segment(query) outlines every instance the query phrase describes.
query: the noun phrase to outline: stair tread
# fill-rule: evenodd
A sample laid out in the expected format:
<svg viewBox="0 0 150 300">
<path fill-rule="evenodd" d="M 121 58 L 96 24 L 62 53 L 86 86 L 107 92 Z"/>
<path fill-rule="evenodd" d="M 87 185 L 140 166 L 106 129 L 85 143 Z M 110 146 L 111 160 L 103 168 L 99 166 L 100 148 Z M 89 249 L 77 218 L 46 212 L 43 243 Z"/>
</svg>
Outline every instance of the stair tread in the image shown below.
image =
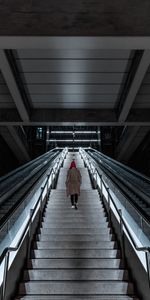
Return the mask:
<svg viewBox="0 0 150 300">
<path fill-rule="evenodd" d="M 115 258 L 118 254 L 119 256 L 119 252 L 118 250 L 110 249 L 85 249 L 87 250 L 83 249 L 55 249 L 55 251 L 50 249 L 47 250 L 45 249 L 42 250 L 33 250 L 32 253 L 32 255 L 33 253 L 35 258 L 73 258 L 93 258 L 91 257 L 98 258 Z"/>
<path fill-rule="evenodd" d="M 25 300 L 139 300 L 139 298 L 133 296 L 119 295 L 107 295 L 97 296 L 93 295 L 79 296 L 72 296 L 64 295 L 66 296 L 60 295 L 42 295 L 38 296 L 40 295 L 33 296 L 35 295 L 28 295 L 26 296 L 21 296 L 14 299 L 16 300 L 20 299 Z"/>
<path fill-rule="evenodd" d="M 110 235 L 104 234 L 75 234 L 77 235 L 69 234 L 45 234 L 41 235 L 39 234 L 38 236 L 40 241 L 68 241 L 101 241 L 109 241 L 113 239 L 113 235 L 111 233 Z"/>
<path fill-rule="evenodd" d="M 42 228 L 47 229 L 45 228 L 50 229 L 55 228 L 53 229 L 60 228 L 67 228 L 68 230 L 68 227 L 72 229 L 77 229 L 77 228 L 81 229 L 85 228 L 86 229 L 100 229 L 109 228 L 108 225 L 108 224 L 103 223 L 99 224 L 95 224 L 91 225 L 85 223 L 79 224 L 81 223 L 71 224 L 73 223 L 68 224 L 67 222 L 67 225 L 64 221 L 64 223 L 46 223 L 46 222 L 42 224 Z"/>
<path fill-rule="evenodd" d="M 84 234 L 105 234 L 109 235 L 109 232 L 112 230 L 109 228 L 41 228 L 40 230 L 41 234 L 57 234 L 58 232 L 59 236 L 61 234 L 81 234 L 79 235 Z"/>
<path fill-rule="evenodd" d="M 91 241 L 93 242 L 85 241 L 86 242 L 80 241 L 70 241 L 72 242 L 66 241 L 44 241 L 37 242 L 36 241 L 37 249 L 60 249 L 81 249 L 114 249 L 116 242 L 112 241 L 105 241 L 97 242 Z"/>
<path fill-rule="evenodd" d="M 95 269 L 90 270 L 88 269 L 76 269 L 72 270 L 72 269 L 67 270 L 63 269 L 55 270 L 31 270 L 33 269 L 24 272 L 24 280 L 55 280 L 76 280 L 123 280 L 127 280 L 128 278 L 128 274 L 127 270 L 111 269 L 103 269 L 99 270 Z"/>
<path fill-rule="evenodd" d="M 31 268 L 47 268 L 45 269 L 52 268 L 97 268 L 105 268 L 107 269 L 112 268 L 116 269 L 117 268 L 121 268 L 124 266 L 122 261 L 118 258 L 103 258 L 105 259 L 99 258 L 90 258 L 82 259 L 78 258 L 74 259 L 70 258 L 69 259 L 65 258 L 64 259 L 46 258 L 42 258 L 44 259 L 36 258 L 38 259 L 33 259 L 29 261 L 28 262 L 28 267 Z"/>
<path fill-rule="evenodd" d="M 26 294 L 24 293 L 33 294 L 52 294 L 61 294 L 67 295 L 65 294 L 73 295 L 86 295 L 91 294 L 89 295 L 95 294 L 93 295 L 100 294 L 108 295 L 111 294 L 128 294 L 132 295 L 133 293 L 133 284 L 131 283 L 116 281 L 118 282 L 110 281 L 90 281 L 90 285 L 88 281 L 78 281 L 80 282 L 72 281 L 73 282 L 67 281 L 65 285 L 65 281 L 54 282 L 48 281 L 37 281 L 39 282 L 29 281 L 31 282 L 27 282 L 20 284 L 19 293 L 20 294 Z"/>
</svg>

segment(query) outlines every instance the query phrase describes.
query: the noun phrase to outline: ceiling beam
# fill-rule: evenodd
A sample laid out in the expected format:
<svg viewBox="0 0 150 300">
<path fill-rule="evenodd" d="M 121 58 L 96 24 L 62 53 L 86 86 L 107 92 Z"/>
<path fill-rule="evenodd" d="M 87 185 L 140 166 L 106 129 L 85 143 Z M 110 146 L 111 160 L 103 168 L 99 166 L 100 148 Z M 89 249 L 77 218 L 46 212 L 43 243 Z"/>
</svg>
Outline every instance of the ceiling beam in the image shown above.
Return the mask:
<svg viewBox="0 0 150 300">
<path fill-rule="evenodd" d="M 17 109 L 19 113 L 22 120 L 23 121 L 29 121 L 29 114 L 27 110 L 25 105 L 18 87 L 15 79 L 11 68 L 7 58 L 6 53 L 2 50 L 0 50 L 0 69 L 2 73 L 9 90 L 12 97 L 15 103 Z"/>
<path fill-rule="evenodd" d="M 118 119 L 119 122 L 124 122 L 126 119 L 135 100 L 137 94 L 144 78 L 148 68 L 150 64 L 150 50 L 146 50 L 144 51 L 138 66 L 134 77 L 131 85 L 128 92 L 127 97 L 126 97 L 120 112 Z"/>
<path fill-rule="evenodd" d="M 81 50 L 111 49 L 109 50 L 116 49 L 114 50 L 121 49 L 119 50 L 126 49 L 140 50 L 143 49 L 150 49 L 150 36 L 113 36 L 114 37 L 108 36 L 109 37 L 103 36 L 99 36 L 95 37 L 91 36 L 70 36 L 66 37 L 54 36 L 0 36 L 0 45 L 1 49 L 57 49 L 61 50 L 62 49 L 74 50 L 76 49 Z"/>
<path fill-rule="evenodd" d="M 33 109 L 31 114 L 30 121 L 22 121 L 16 109 L 0 109 L 0 126 L 16 125 L 35 126 L 66 125 L 76 125 L 76 124 L 84 126 L 84 125 L 109 126 L 150 126 L 150 109 L 132 110 L 128 117 L 128 119 L 124 122 L 119 122 L 116 117 L 115 111 L 110 109 L 51 109 Z"/>
</svg>

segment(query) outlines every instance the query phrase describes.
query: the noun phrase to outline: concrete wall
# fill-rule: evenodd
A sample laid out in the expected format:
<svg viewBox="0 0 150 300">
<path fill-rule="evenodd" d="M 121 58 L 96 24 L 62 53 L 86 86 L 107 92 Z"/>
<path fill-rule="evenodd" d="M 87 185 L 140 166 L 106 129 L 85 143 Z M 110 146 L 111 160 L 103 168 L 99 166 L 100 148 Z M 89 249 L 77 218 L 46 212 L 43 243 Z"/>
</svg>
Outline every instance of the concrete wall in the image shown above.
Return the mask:
<svg viewBox="0 0 150 300">
<path fill-rule="evenodd" d="M 0 1 L 0 35 L 27 35 L 67 36 L 65 35 L 72 36 L 122 36 L 120 35 L 129 36 L 150 36 L 150 30 L 149 22 L 150 14 L 150 4 L 149 0 L 117 0 L 113 1 L 107 0 L 88 0 L 84 1 L 64 0 L 62 6 L 62 0 L 51 1 L 47 0 L 43 1 L 39 0 L 34 1 L 26 0 L 11 0 L 7 1 Z"/>
</svg>

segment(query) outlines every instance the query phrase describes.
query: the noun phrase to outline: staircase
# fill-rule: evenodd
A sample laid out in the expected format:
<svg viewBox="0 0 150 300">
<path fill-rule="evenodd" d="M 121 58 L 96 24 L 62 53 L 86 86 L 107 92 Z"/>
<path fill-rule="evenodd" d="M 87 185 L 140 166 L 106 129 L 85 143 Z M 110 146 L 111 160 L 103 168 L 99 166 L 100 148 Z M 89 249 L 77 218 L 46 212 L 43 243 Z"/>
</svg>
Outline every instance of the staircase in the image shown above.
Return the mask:
<svg viewBox="0 0 150 300">
<path fill-rule="evenodd" d="M 92 189 L 89 177 L 87 170 L 84 166 L 79 154 L 75 154 L 75 159 L 82 176 L 81 194 L 79 200 L 78 210 L 72 209 L 70 199 L 66 197 L 65 184 L 66 174 L 72 158 L 72 154 L 68 154 L 63 167 L 60 172 L 57 189 L 52 190 L 49 201 L 47 205 L 42 225 L 34 243 L 34 248 L 31 252 L 31 258 L 28 262 L 27 268 L 24 272 L 23 282 L 19 284 L 18 296 L 14 299 L 31 300 L 78 300 L 82 299 L 99 300 L 140 300 L 134 294 L 134 288 L 132 282 L 130 282 L 128 271 L 125 267 L 121 259 L 121 253 L 117 246 L 113 232 L 109 226 L 105 212 L 97 191 Z"/>
</svg>

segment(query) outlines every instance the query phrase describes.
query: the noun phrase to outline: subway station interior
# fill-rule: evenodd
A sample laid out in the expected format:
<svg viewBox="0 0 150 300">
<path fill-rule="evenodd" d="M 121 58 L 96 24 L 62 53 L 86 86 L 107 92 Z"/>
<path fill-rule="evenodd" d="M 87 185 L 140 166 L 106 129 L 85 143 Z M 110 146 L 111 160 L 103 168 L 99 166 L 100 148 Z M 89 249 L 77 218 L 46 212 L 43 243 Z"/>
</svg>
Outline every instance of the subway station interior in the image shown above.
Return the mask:
<svg viewBox="0 0 150 300">
<path fill-rule="evenodd" d="M 0 300 L 150 300 L 150 0 L 116 0 L 112 2 L 108 0 L 53 1 L 29 0 L 0 1 Z M 80 174 L 80 186 L 77 201 L 72 203 L 71 192 L 67 193 L 67 182 L 72 162 L 76 165 L 72 167 Z"/>
</svg>

